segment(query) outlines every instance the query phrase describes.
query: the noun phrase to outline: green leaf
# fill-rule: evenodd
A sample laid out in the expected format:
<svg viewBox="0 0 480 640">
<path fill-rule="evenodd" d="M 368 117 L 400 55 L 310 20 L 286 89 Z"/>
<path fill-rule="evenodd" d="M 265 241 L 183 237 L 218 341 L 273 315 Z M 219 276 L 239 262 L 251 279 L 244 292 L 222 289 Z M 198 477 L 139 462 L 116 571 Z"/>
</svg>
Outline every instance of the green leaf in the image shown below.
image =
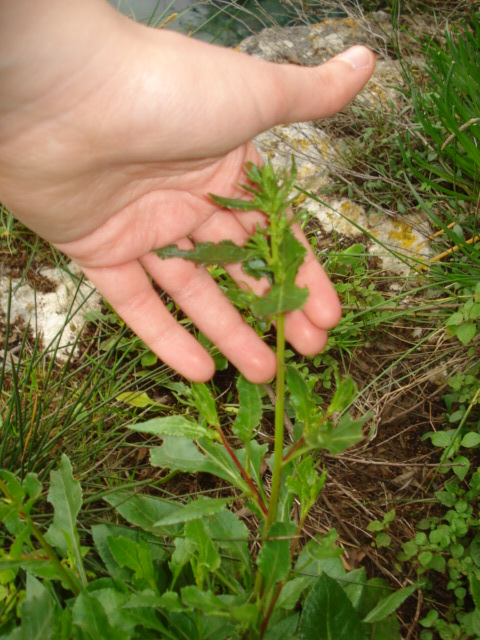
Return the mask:
<svg viewBox="0 0 480 640">
<path fill-rule="evenodd" d="M 159 520 L 155 525 L 160 527 L 175 524 L 187 522 L 191 520 L 200 519 L 211 516 L 224 509 L 227 504 L 232 501 L 232 498 L 220 498 L 212 499 L 205 497 L 200 497 L 182 507 L 175 512 Z"/>
<path fill-rule="evenodd" d="M 477 447 L 480 443 L 480 434 L 475 432 L 467 432 L 463 437 L 460 443 L 460 445 L 464 447 L 469 448 Z"/>
<path fill-rule="evenodd" d="M 212 194 L 208 194 L 214 202 L 224 208 L 231 209 L 229 210 L 248 211 L 254 210 L 258 207 L 250 201 L 242 199 L 231 199 L 214 195 Z"/>
<path fill-rule="evenodd" d="M 475 336 L 477 332 L 477 328 L 475 322 L 466 322 L 458 327 L 456 332 L 457 338 L 461 341 L 463 345 L 467 345 Z"/>
<path fill-rule="evenodd" d="M 470 468 L 470 461 L 467 457 L 463 456 L 456 456 L 452 462 L 452 470 L 459 480 L 464 480 Z"/>
<path fill-rule="evenodd" d="M 288 365 L 286 369 L 286 375 L 287 387 L 290 394 L 289 398 L 290 402 L 294 409 L 298 420 L 304 423 L 306 430 L 315 422 L 318 415 L 318 409 L 308 386 L 302 375 L 294 365 Z"/>
<path fill-rule="evenodd" d="M 417 586 L 411 586 L 400 590 L 399 590 L 384 598 L 375 606 L 375 608 L 366 615 L 363 621 L 365 623 L 375 623 L 383 620 L 396 611 L 401 604 L 417 589 Z"/>
<path fill-rule="evenodd" d="M 173 415 L 160 418 L 154 418 L 146 422 L 127 425 L 127 428 L 133 431 L 161 436 L 169 436 L 195 439 L 203 437 L 214 439 L 220 438 L 217 433 L 211 429 L 202 426 L 188 419 L 181 415 Z"/>
<path fill-rule="evenodd" d="M 257 566 L 260 571 L 269 585 L 274 584 L 284 579 L 288 576 L 291 566 L 290 550 L 291 538 L 295 532 L 295 527 L 292 523 L 276 522 L 270 528 L 268 532 L 268 538 L 264 543 L 259 553 L 257 560 Z"/>
<path fill-rule="evenodd" d="M 341 412 L 345 410 L 353 401 L 357 393 L 357 388 L 353 379 L 349 376 L 341 380 L 338 384 L 332 400 L 328 408 L 328 413 Z"/>
<path fill-rule="evenodd" d="M 106 638 L 115 638 L 115 640 L 129 640 L 129 635 L 119 629 L 114 629 L 110 624 L 106 613 L 100 602 L 94 597 L 85 591 L 82 591 L 77 598 L 73 606 L 72 615 L 73 625 L 84 633 L 83 638 L 101 639 Z"/>
<path fill-rule="evenodd" d="M 119 490 L 105 496 L 104 500 L 114 508 L 126 520 L 131 524 L 146 531 L 155 531 L 158 535 L 158 529 L 155 529 L 155 523 L 162 518 L 175 512 L 181 508 L 178 502 L 141 494 L 136 494 L 131 491 Z M 136 531 L 134 536 L 138 535 Z"/>
<path fill-rule="evenodd" d="M 295 634 L 298 624 L 299 614 L 297 613 L 281 620 L 272 626 L 269 625 L 263 640 L 291 640 L 298 637 Z"/>
<path fill-rule="evenodd" d="M 249 535 L 249 531 L 245 523 L 229 510 L 225 509 L 217 513 L 206 521 L 205 525 L 211 539 L 223 550 L 231 557 L 240 562 L 241 571 L 247 570 L 250 571 L 251 565 L 251 557 L 248 545 Z"/>
<path fill-rule="evenodd" d="M 184 529 L 186 546 L 195 546 L 195 556 L 196 562 L 193 568 L 197 583 L 201 583 L 209 573 L 216 571 L 220 566 L 221 560 L 218 552 L 209 536 L 203 521 L 198 519 L 187 522 Z"/>
<path fill-rule="evenodd" d="M 262 416 L 262 403 L 258 385 L 253 384 L 246 380 L 243 376 L 239 376 L 237 383 L 237 387 L 239 399 L 239 409 L 235 421 L 232 426 L 233 433 L 244 442 L 250 442 L 253 436 L 255 429 L 259 426 Z"/>
<path fill-rule="evenodd" d="M 266 317 L 301 309 L 304 305 L 308 297 L 309 293 L 308 288 L 299 288 L 296 284 L 285 282 L 280 284 L 274 284 L 268 293 L 262 297 L 255 300 L 251 305 L 251 310 L 253 314 L 261 318 Z"/>
<path fill-rule="evenodd" d="M 361 418 L 354 420 L 346 413 L 335 428 L 327 424 L 328 430 L 321 426 L 311 429 L 305 433 L 305 440 L 310 446 L 327 450 L 333 455 L 339 454 L 363 439 L 362 429 L 364 424 L 372 415 L 367 414 Z"/>
<path fill-rule="evenodd" d="M 21 625 L 7 637 L 12 640 L 49 640 L 54 637 L 55 631 L 55 604 L 52 596 L 46 587 L 37 579 L 27 573 L 27 581 L 26 596 L 19 606 L 21 621 Z"/>
<path fill-rule="evenodd" d="M 122 537 L 109 537 L 107 540 L 108 545 L 114 559 L 119 566 L 128 568 L 134 571 L 137 578 L 149 580 L 153 579 L 153 559 L 148 546 L 144 541 L 135 541 Z"/>
<path fill-rule="evenodd" d="M 181 598 L 184 604 L 193 609 L 199 610 L 209 615 L 224 617 L 229 617 L 229 607 L 212 592 L 210 591 L 201 590 L 195 586 L 186 586 L 181 591 Z"/>
<path fill-rule="evenodd" d="M 76 567 L 80 574 L 83 584 L 87 582 L 83 564 L 82 554 L 76 520 L 82 504 L 82 490 L 79 482 L 74 480 L 71 463 L 66 455 L 62 454 L 61 460 L 57 471 L 52 471 L 50 477 L 50 488 L 47 498 L 54 508 L 53 522 L 44 536 L 50 544 L 58 549 L 65 555 L 72 554 L 75 559 Z"/>
<path fill-rule="evenodd" d="M 116 400 L 123 402 L 131 406 L 139 408 L 145 408 L 149 406 L 155 406 L 157 403 L 149 397 L 146 392 L 138 393 L 140 392 L 123 392 L 116 396 Z"/>
<path fill-rule="evenodd" d="M 366 635 L 363 629 L 362 623 L 344 591 L 334 579 L 323 573 L 316 582 L 306 598 L 299 624 L 299 640 L 338 640 L 342 639 L 355 640 L 366 640 Z"/>
<path fill-rule="evenodd" d="M 194 250 L 181 250 L 175 245 L 171 245 L 154 251 L 161 259 L 176 258 L 182 258 L 196 263 L 203 266 L 212 265 L 220 265 L 247 261 L 251 256 L 251 250 L 237 245 L 230 240 L 224 240 L 217 244 L 209 242 L 201 243 L 196 243 Z"/>
<path fill-rule="evenodd" d="M 202 383 L 194 383 L 192 386 L 192 395 L 195 406 L 201 415 L 204 417 L 208 424 L 216 427 L 220 427 L 220 423 L 218 417 L 215 400 L 206 384 Z"/>
</svg>

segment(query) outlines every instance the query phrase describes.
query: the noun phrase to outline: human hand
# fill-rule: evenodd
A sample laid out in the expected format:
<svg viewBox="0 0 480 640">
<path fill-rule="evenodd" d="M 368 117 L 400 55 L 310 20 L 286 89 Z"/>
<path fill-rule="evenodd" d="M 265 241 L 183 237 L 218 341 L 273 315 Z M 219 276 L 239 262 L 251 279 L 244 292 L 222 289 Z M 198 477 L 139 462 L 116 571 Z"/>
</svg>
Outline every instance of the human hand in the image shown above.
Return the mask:
<svg viewBox="0 0 480 640">
<path fill-rule="evenodd" d="M 219 208 L 207 194 L 238 197 L 245 161 L 261 162 L 251 138 L 278 123 L 316 119 L 336 113 L 361 90 L 374 69 L 374 54 L 360 46 L 320 67 L 308 68 L 268 63 L 231 50 L 210 45 L 170 32 L 151 29 L 126 19 L 101 0 L 45 1 L 27 12 L 41 11 L 30 32 L 19 36 L 23 51 L 15 58 L 15 11 L 27 1 L 0 2 L 0 51 L 13 51 L 0 71 L 3 98 L 0 98 L 0 199 L 25 224 L 71 257 L 136 334 L 165 362 L 191 380 L 207 380 L 214 372 L 214 363 L 197 341 L 170 315 L 151 285 L 150 277 L 169 294 L 198 327 L 247 378 L 256 383 L 269 379 L 275 372 L 275 355 L 245 322 L 221 292 L 207 271 L 180 259 L 161 260 L 151 250 L 174 243 L 186 249 L 196 242 L 230 239 L 241 245 L 262 219 L 259 213 L 233 213 Z M 333 288 L 310 249 L 300 230 L 296 230 L 309 251 L 298 277 L 299 287 L 307 286 L 311 292 L 303 310 L 287 315 L 286 335 L 293 347 L 303 354 L 316 354 L 326 343 L 326 333 L 340 318 L 340 306 Z M 227 268 L 233 277 L 262 294 L 267 283 L 248 280 L 238 264 Z"/>
</svg>

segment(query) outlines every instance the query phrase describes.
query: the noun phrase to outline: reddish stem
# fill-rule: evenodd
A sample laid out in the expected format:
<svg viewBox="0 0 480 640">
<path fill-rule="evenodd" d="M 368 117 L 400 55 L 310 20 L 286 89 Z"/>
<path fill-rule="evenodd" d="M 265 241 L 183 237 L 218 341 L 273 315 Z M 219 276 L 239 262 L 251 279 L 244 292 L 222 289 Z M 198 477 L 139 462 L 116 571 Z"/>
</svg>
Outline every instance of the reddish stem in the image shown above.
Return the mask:
<svg viewBox="0 0 480 640">
<path fill-rule="evenodd" d="M 251 477 L 247 473 L 241 464 L 232 448 L 230 446 L 223 432 L 220 428 L 217 428 L 217 432 L 218 432 L 221 438 L 223 444 L 227 452 L 230 456 L 232 460 L 240 472 L 243 480 L 247 483 L 253 494 L 256 498 L 258 505 L 265 516 L 269 515 L 268 514 L 268 510 L 264 503 L 260 494 Z"/>
</svg>

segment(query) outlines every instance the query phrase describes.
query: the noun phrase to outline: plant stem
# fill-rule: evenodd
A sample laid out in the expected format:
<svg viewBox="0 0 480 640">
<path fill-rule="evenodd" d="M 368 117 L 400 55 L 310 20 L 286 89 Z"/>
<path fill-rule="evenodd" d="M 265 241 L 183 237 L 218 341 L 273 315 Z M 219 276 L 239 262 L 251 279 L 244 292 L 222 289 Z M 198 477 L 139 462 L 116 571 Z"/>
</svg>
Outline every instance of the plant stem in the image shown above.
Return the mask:
<svg viewBox="0 0 480 640">
<path fill-rule="evenodd" d="M 277 330 L 277 341 L 276 359 L 277 363 L 276 378 L 275 432 L 274 437 L 274 459 L 272 477 L 272 484 L 270 502 L 265 531 L 266 536 L 268 531 L 277 518 L 280 489 L 282 474 L 283 450 L 284 446 L 284 411 L 285 377 L 284 357 L 285 347 L 285 314 L 278 314 L 276 318 Z"/>
<path fill-rule="evenodd" d="M 268 517 L 268 511 L 265 505 L 258 489 L 255 485 L 251 477 L 242 466 L 235 453 L 231 447 L 221 428 L 216 428 L 216 429 L 220 436 L 222 443 L 230 457 L 240 472 L 242 478 L 249 488 L 253 497 L 264 515 Z"/>
<path fill-rule="evenodd" d="M 29 516 L 27 520 L 33 534 L 49 558 L 52 563 L 57 569 L 60 574 L 61 574 L 75 596 L 79 595 L 81 588 L 72 574 L 63 566 L 53 548 L 48 543 L 38 528 L 33 522 Z"/>
</svg>

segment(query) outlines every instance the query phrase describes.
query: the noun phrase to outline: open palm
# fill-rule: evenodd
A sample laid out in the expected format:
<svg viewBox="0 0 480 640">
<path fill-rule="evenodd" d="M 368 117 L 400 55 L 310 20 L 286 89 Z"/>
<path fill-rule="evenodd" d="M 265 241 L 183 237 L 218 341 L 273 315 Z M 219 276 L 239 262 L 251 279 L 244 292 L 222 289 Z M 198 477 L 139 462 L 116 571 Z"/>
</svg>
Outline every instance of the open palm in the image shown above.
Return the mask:
<svg viewBox="0 0 480 640">
<path fill-rule="evenodd" d="M 27 225 L 74 259 L 123 319 L 162 360 L 192 380 L 205 380 L 214 373 L 213 361 L 193 337 L 169 314 L 152 286 L 152 281 L 169 294 L 205 335 L 254 383 L 274 376 L 274 355 L 229 303 L 206 271 L 180 259 L 160 260 L 151 250 L 173 243 L 185 248 L 199 241 L 218 241 L 228 238 L 241 245 L 261 218 L 260 213 L 234 213 L 220 209 L 208 196 L 209 192 L 236 198 L 245 161 L 261 161 L 250 139 L 260 132 L 280 122 L 308 120 L 336 113 L 363 87 L 374 67 L 374 55 L 362 48 L 355 48 L 364 61 L 356 66 L 338 58 L 319 68 L 302 68 L 263 62 L 230 50 L 205 44 L 170 32 L 153 30 L 131 22 L 100 1 L 90 0 L 62 25 L 61 41 L 55 48 L 43 45 L 32 64 L 14 78 L 5 77 L 2 86 L 8 88 L 9 104 L 0 102 L 0 199 Z M 336 294 L 311 251 L 298 276 L 300 286 L 309 286 L 310 296 L 303 310 L 288 315 L 286 336 L 298 352 L 316 354 L 326 343 L 326 331 L 337 322 L 341 311 Z M 248 281 L 238 264 L 230 267 L 231 276 L 263 293 L 267 283 Z"/>
</svg>

